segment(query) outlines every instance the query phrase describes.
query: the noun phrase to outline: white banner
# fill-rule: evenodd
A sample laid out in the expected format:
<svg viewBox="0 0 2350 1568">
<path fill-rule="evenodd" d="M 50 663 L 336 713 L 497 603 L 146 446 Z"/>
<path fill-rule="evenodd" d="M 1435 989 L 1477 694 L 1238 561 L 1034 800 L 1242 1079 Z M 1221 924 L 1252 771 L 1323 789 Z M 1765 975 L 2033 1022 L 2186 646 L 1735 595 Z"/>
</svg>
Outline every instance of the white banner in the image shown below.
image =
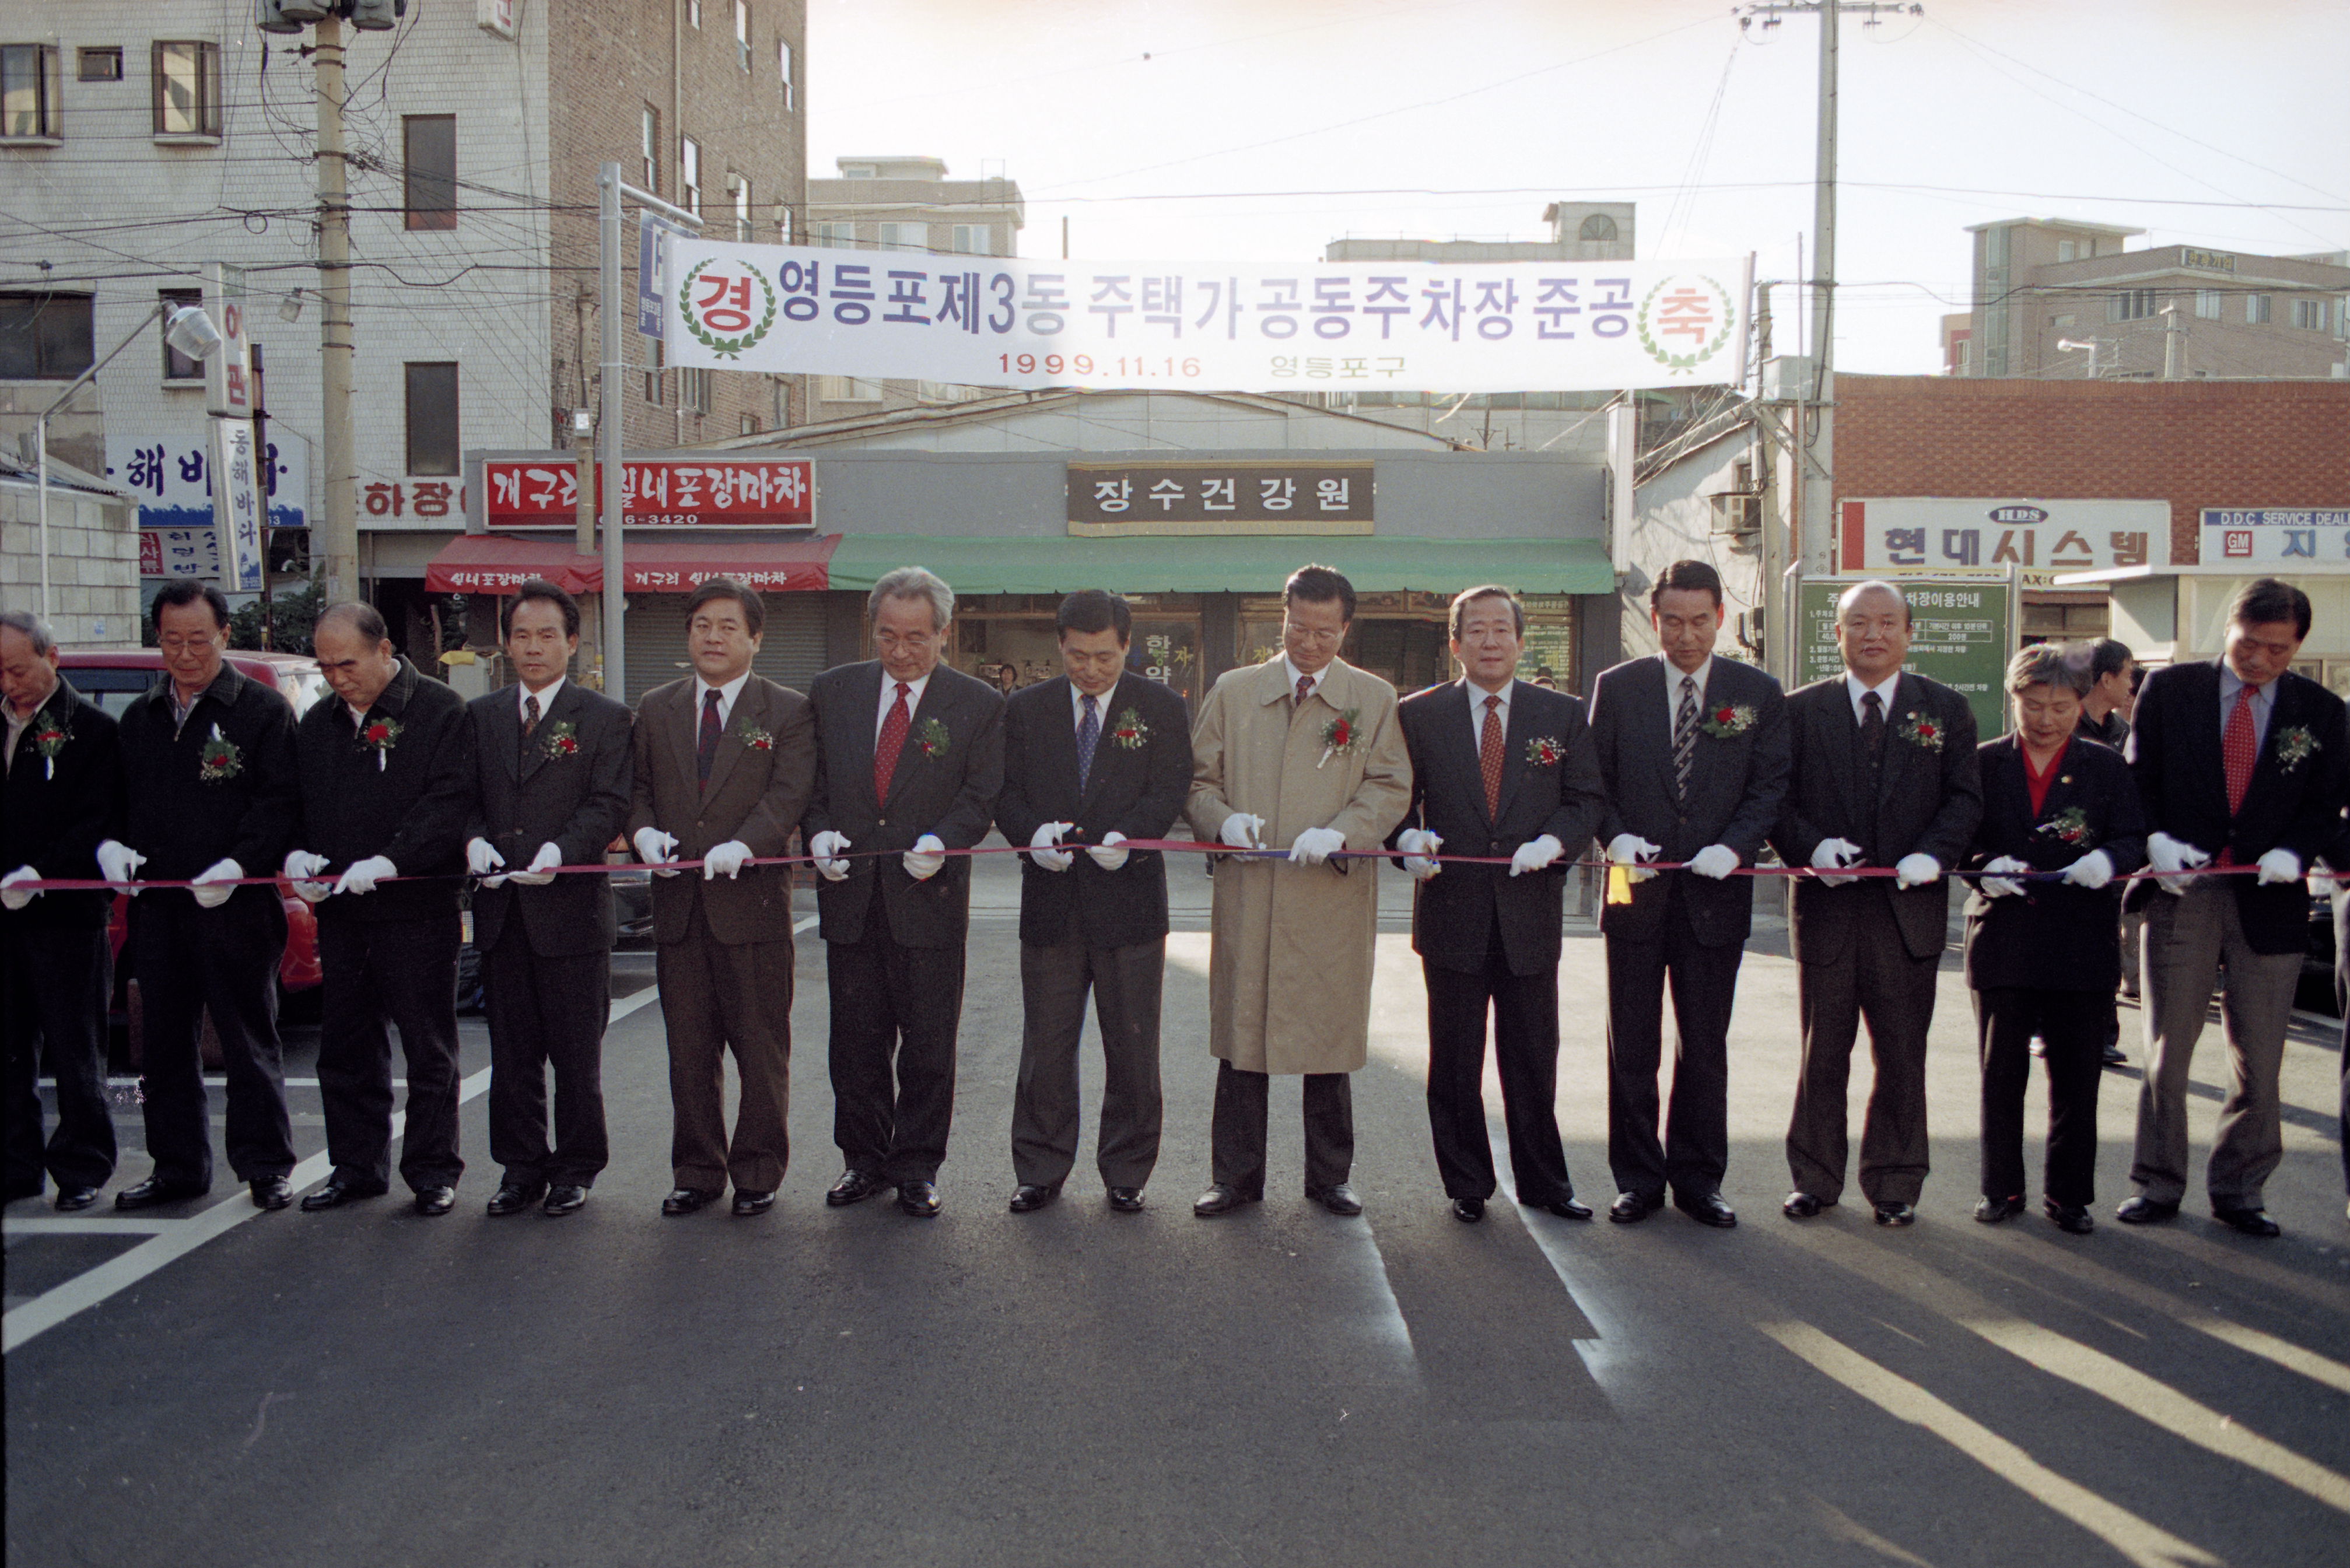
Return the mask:
<svg viewBox="0 0 2350 1568">
<path fill-rule="evenodd" d="M 261 503 L 258 491 L 250 420 L 213 419 L 213 497 L 215 543 L 221 567 L 221 586 L 226 592 L 258 592 L 262 588 L 264 566 L 260 529 Z"/>
<path fill-rule="evenodd" d="M 680 236 L 669 240 L 664 306 L 668 361 L 688 367 L 925 380 L 1024 389 L 1060 387 L 1257 391 L 1424 390 L 1451 391 L 1591 390 L 1738 382 L 1743 376 L 1751 258 L 1694 262 L 1334 263 L 1058 262 L 721 243 Z"/>
<path fill-rule="evenodd" d="M 1977 572 L 2005 577 L 2014 568 L 2026 587 L 2044 588 L 2056 574 L 2169 563 L 2170 504 L 2162 500 L 1896 497 L 1844 499 L 1838 504 L 1840 570 L 1850 575 L 1960 574 Z"/>
</svg>

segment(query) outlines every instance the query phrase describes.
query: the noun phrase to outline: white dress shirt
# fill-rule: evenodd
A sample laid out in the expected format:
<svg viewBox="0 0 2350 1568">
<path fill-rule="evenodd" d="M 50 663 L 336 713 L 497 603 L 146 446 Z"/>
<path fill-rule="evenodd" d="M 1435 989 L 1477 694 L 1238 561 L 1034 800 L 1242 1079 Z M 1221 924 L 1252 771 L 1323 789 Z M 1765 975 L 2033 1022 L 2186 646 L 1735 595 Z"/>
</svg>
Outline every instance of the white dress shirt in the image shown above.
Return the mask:
<svg viewBox="0 0 2350 1568">
<path fill-rule="evenodd" d="M 2256 695 L 2251 704 L 2256 751 L 2264 745 L 2266 733 L 2273 709 L 2277 681 L 2272 678 L 2266 685 L 2254 688 Z M 2220 664 L 2220 711 L 2223 741 L 2226 726 L 2239 698 L 2239 693 L 2247 684 L 2222 660 Z"/>
<path fill-rule="evenodd" d="M 1669 748 L 1678 738 L 1677 719 L 1684 679 L 1693 680 L 1695 688 L 1694 698 L 1701 724 L 1705 713 L 1706 693 L 1713 659 L 1710 654 L 1695 672 L 1683 672 L 1661 650 L 1658 656 L 1664 667 L 1667 682 L 1667 741 Z"/>
<path fill-rule="evenodd" d="M 1283 662 L 1292 701 L 1295 702 L 1297 683 L 1302 679 L 1309 680 L 1311 684 L 1307 692 L 1308 698 L 1318 691 L 1327 672 L 1328 666 L 1325 666 L 1323 671 L 1310 676 L 1298 669 L 1288 656 L 1284 653 Z"/>
<path fill-rule="evenodd" d="M 1482 739 L 1486 719 L 1486 701 L 1488 697 L 1499 697 L 1501 705 L 1492 711 L 1502 725 L 1503 735 L 1507 735 L 1509 716 L 1516 682 L 1513 678 L 1497 691 L 1489 691 L 1464 674 L 1461 683 L 1467 694 L 1471 713 L 1471 736 L 1472 754 L 1482 758 Z"/>
<path fill-rule="evenodd" d="M 1895 720 L 1894 704 L 1900 674 L 1899 670 L 1881 683 L 1874 687 L 1867 686 L 1856 676 L 1847 670 L 1846 677 L 1848 695 L 1856 722 L 1865 722 L 1866 716 L 1863 708 L 1864 694 L 1872 690 L 1878 693 L 1881 709 L 1881 717 L 1888 725 Z"/>
<path fill-rule="evenodd" d="M 1072 680 L 1070 690 L 1074 728 L 1082 730 L 1084 721 L 1086 694 Z M 1117 691 L 1114 684 L 1111 689 L 1094 699 L 1097 719 L 1106 732 L 1108 721 L 1107 705 Z"/>
<path fill-rule="evenodd" d="M 747 670 L 722 686 L 712 686 L 697 675 L 693 720 L 698 732 L 702 714 L 708 701 L 708 693 L 713 691 L 719 692 L 718 713 L 722 732 L 731 719 L 731 715 L 739 695 L 746 685 L 751 672 Z"/>
<path fill-rule="evenodd" d="M 544 690 L 534 692 L 523 682 L 517 682 L 517 711 L 527 722 L 528 714 L 523 706 L 530 697 L 536 696 L 538 701 L 540 721 L 545 722 L 567 678 L 559 676 Z"/>
<path fill-rule="evenodd" d="M 881 690 L 875 720 L 875 738 L 877 742 L 889 713 L 897 700 L 898 682 L 884 669 L 882 672 Z M 912 715 L 919 709 L 930 675 L 926 674 L 920 679 L 904 683 L 909 689 L 907 699 L 910 722 Z"/>
</svg>

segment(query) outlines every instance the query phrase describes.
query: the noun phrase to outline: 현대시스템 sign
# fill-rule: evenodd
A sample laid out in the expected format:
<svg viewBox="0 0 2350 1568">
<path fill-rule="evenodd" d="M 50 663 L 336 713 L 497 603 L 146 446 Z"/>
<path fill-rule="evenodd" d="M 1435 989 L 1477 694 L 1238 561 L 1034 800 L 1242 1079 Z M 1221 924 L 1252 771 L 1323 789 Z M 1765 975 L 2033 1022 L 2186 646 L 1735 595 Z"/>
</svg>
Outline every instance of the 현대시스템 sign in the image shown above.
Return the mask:
<svg viewBox="0 0 2350 1568">
<path fill-rule="evenodd" d="M 1145 463 L 1070 462 L 1066 474 L 1069 534 L 1088 536 L 1263 534 L 1307 535 L 1367 534 L 1373 532 L 1374 466 L 1371 462 L 1320 462 L 1272 460 Z"/>
<path fill-rule="evenodd" d="M 815 483 L 812 463 L 806 460 L 712 460 L 698 461 L 624 461 L 621 500 L 625 525 L 658 527 L 804 528 L 814 526 Z M 544 460 L 492 460 L 483 462 L 484 524 L 491 530 L 571 527 L 575 524 L 578 494 L 576 460 L 551 454 Z"/>
<path fill-rule="evenodd" d="M 2350 573 L 2350 506 L 2311 508 L 2205 508 L 2200 512 L 2199 558 L 2203 566 L 2242 564 L 2247 566 L 2293 572 Z"/>
<path fill-rule="evenodd" d="M 1095 262 L 1024 260 L 714 242 L 673 235 L 667 243 L 664 340 L 671 363 L 696 368 L 898 379 L 1009 388 L 1185 389 L 1266 392 L 1388 389 L 1456 391 L 1589 390 L 1738 382 L 1743 376 L 1751 258 L 1676 262 L 1333 263 Z"/>
<path fill-rule="evenodd" d="M 2010 587 L 2004 581 L 1979 579 L 1904 579 L 1896 583 L 1910 605 L 1912 635 L 1904 670 L 1936 680 L 1964 695 L 1976 719 L 1981 739 L 1992 738 L 2007 731 L 2004 673 L 2014 645 Z M 1836 604 L 1843 593 L 1863 578 L 1804 580 L 1799 595 L 1799 685 L 1842 675 L 1844 668 L 1835 636 Z"/>
<path fill-rule="evenodd" d="M 1838 566 L 1844 575 L 1902 576 L 1916 575 L 1956 576 L 1978 572 L 2005 579 L 2012 568 L 2025 587 L 2047 587 L 2057 574 L 2168 564 L 2169 503 L 2160 500 L 1897 497 L 1842 499 L 1838 502 Z"/>
</svg>

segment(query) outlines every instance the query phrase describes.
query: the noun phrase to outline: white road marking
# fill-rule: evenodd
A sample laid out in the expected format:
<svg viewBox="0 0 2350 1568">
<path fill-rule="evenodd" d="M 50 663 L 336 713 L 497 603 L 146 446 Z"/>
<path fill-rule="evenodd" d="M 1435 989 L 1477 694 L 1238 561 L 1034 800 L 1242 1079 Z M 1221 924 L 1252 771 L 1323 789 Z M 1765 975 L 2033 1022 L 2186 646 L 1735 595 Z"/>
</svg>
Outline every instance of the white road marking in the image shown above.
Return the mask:
<svg viewBox="0 0 2350 1568">
<path fill-rule="evenodd" d="M 105 1235 L 130 1236 L 163 1234 L 185 1221 L 172 1219 L 145 1219 L 100 1215 L 97 1216 L 30 1216 L 0 1220 L 0 1232 L 12 1237 L 21 1235 Z"/>
<path fill-rule="evenodd" d="M 814 928 L 819 923 L 820 916 L 811 915 L 798 919 L 792 928 L 794 936 Z"/>
<path fill-rule="evenodd" d="M 240 1182 L 238 1191 L 186 1220 L 148 1221 L 160 1227 L 149 1239 L 115 1258 L 6 1311 L 0 1318 L 0 1355 L 10 1354 L 40 1333 L 110 1297 L 260 1213 Z M 296 1164 L 288 1179 L 297 1192 L 327 1177 L 332 1168 L 329 1155 L 322 1151 Z M 608 1027 L 655 1001 L 659 988 L 650 986 L 611 1003 Z M 460 1105 L 485 1093 L 492 1072 L 485 1067 L 462 1080 Z M 392 1137 L 398 1138 L 404 1127 L 404 1113 L 397 1113 L 392 1120 Z M 40 1221 L 9 1222 L 9 1231 Z M 70 1225 L 77 1222 L 62 1217 L 53 1223 Z"/>
</svg>

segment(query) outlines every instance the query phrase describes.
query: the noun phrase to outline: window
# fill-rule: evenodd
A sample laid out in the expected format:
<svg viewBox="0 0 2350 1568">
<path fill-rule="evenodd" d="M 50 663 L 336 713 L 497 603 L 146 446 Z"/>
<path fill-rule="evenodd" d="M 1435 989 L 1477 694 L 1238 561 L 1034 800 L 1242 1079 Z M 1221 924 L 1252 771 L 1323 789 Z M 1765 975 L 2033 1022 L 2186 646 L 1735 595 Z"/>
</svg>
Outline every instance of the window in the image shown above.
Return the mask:
<svg viewBox="0 0 2350 1568">
<path fill-rule="evenodd" d="M 889 222 L 879 224 L 879 245 L 882 249 L 926 250 L 929 243 L 929 224 L 921 222 Z"/>
<path fill-rule="evenodd" d="M 835 402 L 862 402 L 881 400 L 882 393 L 879 382 L 847 377 L 828 375 L 817 377 L 817 396 L 820 400 Z"/>
<path fill-rule="evenodd" d="M 659 176 L 660 140 L 658 111 L 650 105 L 641 109 L 640 127 L 640 188 L 657 196 L 660 192 Z"/>
<path fill-rule="evenodd" d="M 123 50 L 118 47 L 83 47 L 78 51 L 78 79 L 86 82 L 118 81 L 123 80 Z"/>
<path fill-rule="evenodd" d="M 168 382 L 202 382 L 205 378 L 205 368 L 203 361 L 182 355 L 165 339 L 162 345 L 163 379 Z M 164 316 L 159 323 L 159 328 L 168 325 L 172 309 L 186 306 L 201 306 L 203 298 L 201 289 L 169 289 L 161 291 L 159 296 L 166 307 Z"/>
<path fill-rule="evenodd" d="M 655 339 L 650 343 L 650 355 L 644 375 L 644 397 L 649 405 L 660 406 L 664 401 L 665 363 L 664 346 L 660 340 Z"/>
<path fill-rule="evenodd" d="M 2293 326 L 2297 328 L 2324 332 L 2328 323 L 2328 302 L 2323 299 L 2296 298 L 2293 302 Z"/>
<path fill-rule="evenodd" d="M 406 365 L 406 472 L 411 475 L 457 475 L 462 468 L 459 410 L 459 366 L 454 363 L 410 363 Z"/>
<path fill-rule="evenodd" d="M 993 255 L 993 232 L 990 226 L 983 224 L 955 224 L 952 229 L 952 249 L 957 254 L 979 256 Z"/>
<path fill-rule="evenodd" d="M 843 161 L 839 166 L 840 176 L 845 179 L 870 179 L 878 177 L 878 166 L 872 163 L 852 162 Z"/>
<path fill-rule="evenodd" d="M 1591 213 L 1584 219 L 1578 229 L 1578 239 L 1585 242 L 1600 243 L 1616 243 L 1619 237 L 1617 225 L 1612 216 L 1605 213 Z"/>
<path fill-rule="evenodd" d="M 2109 297 L 2108 321 L 2126 321 L 2147 318 L 2155 314 L 2157 295 L 2153 289 L 2125 290 Z"/>
<path fill-rule="evenodd" d="M 795 109 L 793 48 L 788 39 L 778 39 L 778 67 L 781 96 L 785 111 L 789 112 Z"/>
<path fill-rule="evenodd" d="M 2245 319 L 2248 324 L 2268 324 L 2272 319 L 2272 297 L 2266 295 L 2248 295 L 2245 299 Z"/>
<path fill-rule="evenodd" d="M 2221 317 L 2223 295 L 2218 289 L 2198 289 L 2196 293 L 2195 315 L 2201 319 L 2217 320 Z"/>
<path fill-rule="evenodd" d="M 855 226 L 852 221 L 818 221 L 811 225 L 813 244 L 821 246 L 846 248 L 854 248 L 856 244 Z"/>
<path fill-rule="evenodd" d="M 762 432 L 762 424 L 758 415 L 751 413 L 743 413 L 739 419 L 739 433 L 744 435 L 754 435 Z"/>
<path fill-rule="evenodd" d="M 686 8 L 687 20 L 691 26 L 698 30 L 702 26 L 702 12 L 701 0 L 687 0 Z"/>
<path fill-rule="evenodd" d="M 778 243 L 787 244 L 795 244 L 793 214 L 789 207 L 779 207 L 777 215 Z"/>
<path fill-rule="evenodd" d="M 753 202 L 750 180 L 741 173 L 730 173 L 728 177 L 728 190 L 733 217 L 735 242 L 743 244 L 753 244 L 754 237 L 752 213 Z"/>
<path fill-rule="evenodd" d="M 152 47 L 152 133 L 159 137 L 178 136 L 217 138 L 222 134 L 221 90 L 218 45 L 207 42 L 158 41 Z"/>
<path fill-rule="evenodd" d="M 404 116 L 405 225 L 408 230 L 449 230 L 456 228 L 457 191 L 455 117 L 452 115 Z"/>
<path fill-rule="evenodd" d="M 697 217 L 702 215 L 701 194 L 701 149 L 695 140 L 685 138 L 681 140 L 680 164 L 681 171 L 679 204 Z"/>
<path fill-rule="evenodd" d="M 91 296 L 88 295 L 17 292 L 0 294 L 0 380 L 70 380 L 90 367 L 95 358 Z"/>
<path fill-rule="evenodd" d="M 2068 263 L 2078 259 L 2078 242 L 2072 240 L 2060 240 L 2057 244 L 2056 260 L 2060 263 Z"/>
<path fill-rule="evenodd" d="M 2050 319 L 2051 328 L 2064 329 L 2073 327 L 2076 323 L 2076 317 L 2071 313 L 2054 315 Z"/>
<path fill-rule="evenodd" d="M 740 67 L 747 74 L 751 69 L 750 19 L 750 7 L 747 0 L 733 0 L 733 13 L 734 34 Z"/>
<path fill-rule="evenodd" d="M 680 368 L 680 392 L 678 407 L 705 416 L 712 410 L 712 374 L 707 369 Z"/>
<path fill-rule="evenodd" d="M 62 109 L 57 50 L 48 45 L 25 44 L 0 47 L 0 136 L 11 140 L 57 140 L 62 134 Z"/>
</svg>

